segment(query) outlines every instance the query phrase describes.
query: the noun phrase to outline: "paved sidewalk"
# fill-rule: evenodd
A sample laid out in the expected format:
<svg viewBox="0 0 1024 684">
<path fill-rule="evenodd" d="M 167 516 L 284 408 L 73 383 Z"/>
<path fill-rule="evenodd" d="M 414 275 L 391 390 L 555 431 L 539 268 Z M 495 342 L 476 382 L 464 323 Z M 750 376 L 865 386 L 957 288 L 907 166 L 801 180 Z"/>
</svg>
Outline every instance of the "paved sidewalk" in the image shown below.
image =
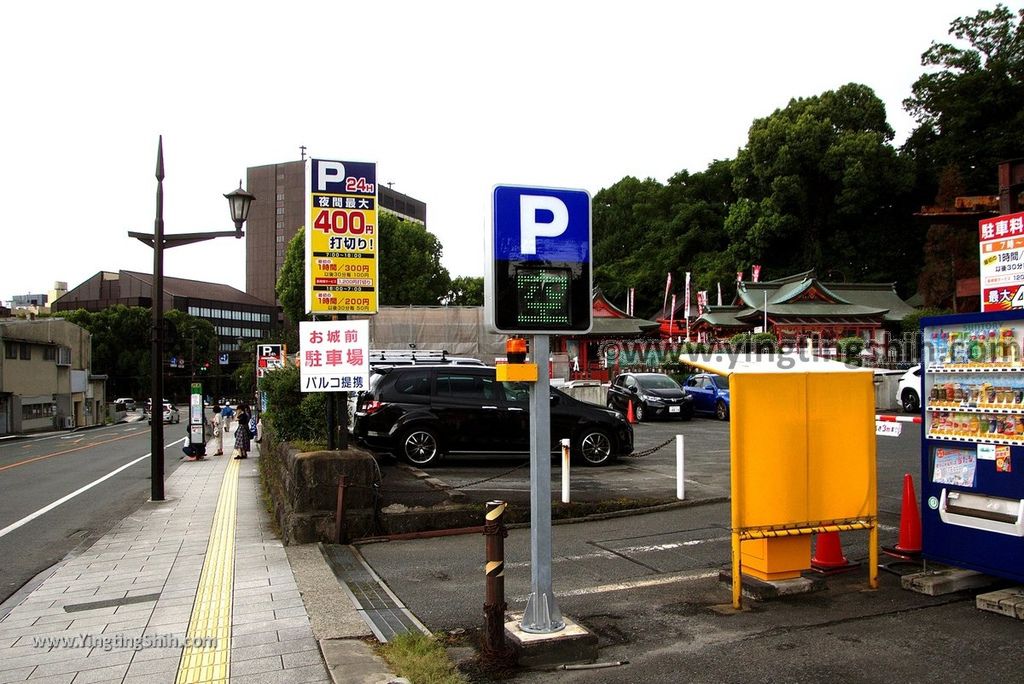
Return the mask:
<svg viewBox="0 0 1024 684">
<path fill-rule="evenodd" d="M 147 682 L 331 682 L 284 548 L 269 528 L 262 506 L 255 447 L 248 460 L 234 460 L 228 455 L 182 464 L 165 482 L 166 501 L 148 502 L 81 554 L 63 562 L 0 623 L 0 682 Z M 179 456 L 179 446 L 167 451 L 167 459 Z"/>
</svg>

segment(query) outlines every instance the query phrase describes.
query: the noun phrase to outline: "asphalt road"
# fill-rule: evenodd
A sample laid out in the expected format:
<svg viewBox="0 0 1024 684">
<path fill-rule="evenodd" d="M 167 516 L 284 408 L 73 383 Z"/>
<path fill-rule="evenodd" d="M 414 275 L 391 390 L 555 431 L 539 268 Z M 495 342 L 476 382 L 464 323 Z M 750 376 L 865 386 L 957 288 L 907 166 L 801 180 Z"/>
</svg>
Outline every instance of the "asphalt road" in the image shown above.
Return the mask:
<svg viewBox="0 0 1024 684">
<path fill-rule="evenodd" d="M 37 575 L 80 547 L 84 548 L 147 501 L 151 492 L 150 432 L 146 420 L 78 432 L 0 441 L 0 600 L 0 604 Z M 168 475 L 179 465 L 182 454 L 179 443 L 184 435 L 180 425 L 165 426 L 165 471 Z M 132 462 L 130 466 L 85 490 L 80 490 Z M 38 512 L 70 495 L 69 499 L 42 513 Z"/>
<path fill-rule="evenodd" d="M 599 662 L 630 661 L 628 665 L 590 671 L 524 674 L 517 679 L 548 682 L 693 682 L 942 681 L 983 682 L 1019 679 L 1024 667 L 1024 623 L 975 609 L 972 592 L 932 598 L 900 589 L 898 576 L 882 571 L 877 592 L 866 587 L 867 532 L 842 533 L 843 550 L 849 559 L 863 562 L 859 571 L 827 579 L 826 591 L 769 602 L 744 601 L 747 609 L 737 615 L 727 608 L 731 598 L 728 586 L 718 580 L 719 571 L 730 566 L 729 504 L 711 503 L 644 515 L 553 527 L 553 584 L 560 609 L 595 632 L 600 640 Z M 361 545 L 359 549 L 376 572 L 423 623 L 433 630 L 475 635 L 482 626 L 484 541 L 476 535 Z M 698 418 L 691 423 L 645 424 L 637 427 L 637 443 L 657 445 L 681 429 L 686 436 L 688 490 L 698 499 L 728 493 L 728 425 Z M 897 540 L 904 473 L 912 473 L 918 494 L 919 427 L 907 424 L 900 437 L 877 437 L 880 539 L 883 546 Z M 605 490 L 642 494 L 674 472 L 674 450 L 665 449 L 631 462 L 584 472 Z M 530 587 L 529 529 L 513 529 L 506 541 L 506 595 L 510 612 L 523 611 Z M 436 475 L 447 480 L 476 475 L 465 465 L 437 467 Z"/>
</svg>

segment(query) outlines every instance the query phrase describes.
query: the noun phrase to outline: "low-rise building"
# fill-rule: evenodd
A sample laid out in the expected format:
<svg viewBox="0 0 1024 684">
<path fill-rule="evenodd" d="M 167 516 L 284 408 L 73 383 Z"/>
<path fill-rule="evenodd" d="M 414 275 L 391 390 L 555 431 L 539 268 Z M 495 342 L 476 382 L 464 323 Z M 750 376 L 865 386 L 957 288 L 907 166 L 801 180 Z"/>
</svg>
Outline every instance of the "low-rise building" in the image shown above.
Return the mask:
<svg viewBox="0 0 1024 684">
<path fill-rule="evenodd" d="M 0 320 L 0 435 L 49 429 L 79 427 L 100 424 L 105 420 L 105 376 L 91 374 L 92 336 L 87 330 L 62 319 Z"/>
<path fill-rule="evenodd" d="M 242 342 L 268 338 L 276 317 L 276 307 L 225 284 L 191 280 L 164 276 L 163 280 L 164 311 L 176 309 L 209 321 L 214 327 L 219 339 L 220 352 L 239 352 Z M 117 272 L 100 272 L 72 289 L 50 305 L 54 313 L 79 309 L 95 312 L 117 305 L 151 307 L 153 299 L 152 274 L 121 270 Z"/>
</svg>

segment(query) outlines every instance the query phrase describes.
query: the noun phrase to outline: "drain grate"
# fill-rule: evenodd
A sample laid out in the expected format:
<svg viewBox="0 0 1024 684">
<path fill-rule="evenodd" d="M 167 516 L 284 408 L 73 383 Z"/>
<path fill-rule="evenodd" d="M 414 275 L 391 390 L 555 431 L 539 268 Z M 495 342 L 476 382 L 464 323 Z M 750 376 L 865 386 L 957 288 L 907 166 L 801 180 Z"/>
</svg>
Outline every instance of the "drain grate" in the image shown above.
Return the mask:
<svg viewBox="0 0 1024 684">
<path fill-rule="evenodd" d="M 357 610 L 379 641 L 386 642 L 398 634 L 413 632 L 429 633 L 425 626 L 415 617 L 377 576 L 354 547 L 338 545 L 321 545 L 321 550 L 332 570 L 348 594 Z"/>
</svg>

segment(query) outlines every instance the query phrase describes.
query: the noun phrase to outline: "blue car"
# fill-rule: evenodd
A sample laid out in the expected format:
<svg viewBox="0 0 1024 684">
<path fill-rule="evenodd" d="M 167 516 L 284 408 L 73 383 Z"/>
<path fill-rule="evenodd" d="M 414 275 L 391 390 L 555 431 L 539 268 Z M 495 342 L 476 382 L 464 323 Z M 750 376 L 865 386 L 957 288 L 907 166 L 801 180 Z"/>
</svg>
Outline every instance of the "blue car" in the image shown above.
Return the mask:
<svg viewBox="0 0 1024 684">
<path fill-rule="evenodd" d="M 701 373 L 690 377 L 685 383 L 683 388 L 686 393 L 693 397 L 693 408 L 695 413 L 714 415 L 718 419 L 724 421 L 730 418 L 729 377 L 705 373 Z"/>
</svg>

